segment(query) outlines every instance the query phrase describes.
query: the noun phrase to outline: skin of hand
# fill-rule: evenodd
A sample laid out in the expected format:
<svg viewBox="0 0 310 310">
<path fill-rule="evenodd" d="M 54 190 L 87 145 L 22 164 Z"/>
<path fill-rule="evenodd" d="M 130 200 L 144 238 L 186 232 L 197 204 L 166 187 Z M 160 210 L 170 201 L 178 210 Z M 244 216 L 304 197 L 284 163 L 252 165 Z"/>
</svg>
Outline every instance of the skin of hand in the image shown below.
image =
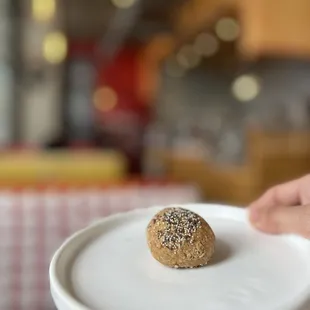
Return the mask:
<svg viewBox="0 0 310 310">
<path fill-rule="evenodd" d="M 249 206 L 249 218 L 252 225 L 261 231 L 270 234 L 297 234 L 310 240 L 310 174 L 301 178 L 282 184 L 276 186 L 270 189 L 266 192 Z"/>
</svg>

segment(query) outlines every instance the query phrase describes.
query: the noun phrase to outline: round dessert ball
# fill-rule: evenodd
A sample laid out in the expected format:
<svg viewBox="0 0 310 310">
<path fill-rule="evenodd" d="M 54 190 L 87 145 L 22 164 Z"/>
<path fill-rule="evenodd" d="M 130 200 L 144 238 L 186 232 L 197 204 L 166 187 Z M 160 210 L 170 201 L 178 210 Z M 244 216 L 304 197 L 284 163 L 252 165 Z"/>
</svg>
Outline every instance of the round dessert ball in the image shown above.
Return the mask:
<svg viewBox="0 0 310 310">
<path fill-rule="evenodd" d="M 193 268 L 206 265 L 210 260 L 213 255 L 215 247 L 215 235 L 211 228 L 205 220 L 197 214 L 191 211 L 177 207 L 173 207 L 164 209 L 155 215 L 147 226 L 147 239 L 148 245 L 152 254 L 155 259 L 164 265 L 176 268 Z"/>
</svg>

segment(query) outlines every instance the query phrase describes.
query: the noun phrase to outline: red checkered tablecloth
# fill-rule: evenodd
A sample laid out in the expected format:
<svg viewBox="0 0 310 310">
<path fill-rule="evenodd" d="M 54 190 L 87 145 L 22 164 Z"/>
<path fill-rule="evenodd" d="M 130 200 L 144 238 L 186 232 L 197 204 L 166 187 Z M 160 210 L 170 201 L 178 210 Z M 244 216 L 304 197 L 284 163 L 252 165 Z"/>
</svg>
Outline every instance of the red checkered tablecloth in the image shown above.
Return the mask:
<svg viewBox="0 0 310 310">
<path fill-rule="evenodd" d="M 134 186 L 121 189 L 117 188 L 111 189 L 87 189 L 83 190 L 65 189 L 59 190 L 55 189 L 35 190 L 0 190 L 0 245 L 1 249 L 0 266 L 0 310 L 55 310 L 49 291 L 48 268 L 53 253 L 70 234 L 101 217 L 117 212 L 154 205 L 194 202 L 199 200 L 199 195 L 195 187 L 179 185 L 171 186 L 148 186 Z"/>
</svg>

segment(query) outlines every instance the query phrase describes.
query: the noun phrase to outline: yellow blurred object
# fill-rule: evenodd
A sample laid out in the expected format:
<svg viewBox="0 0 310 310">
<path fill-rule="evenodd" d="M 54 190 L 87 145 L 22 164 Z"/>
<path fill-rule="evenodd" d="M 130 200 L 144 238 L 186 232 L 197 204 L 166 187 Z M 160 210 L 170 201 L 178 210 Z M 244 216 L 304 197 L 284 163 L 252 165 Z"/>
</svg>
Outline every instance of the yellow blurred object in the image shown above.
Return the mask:
<svg viewBox="0 0 310 310">
<path fill-rule="evenodd" d="M 13 185 L 25 185 L 47 183 L 64 183 L 70 185 L 104 183 L 114 183 L 124 179 L 126 177 L 127 165 L 126 159 L 119 153 L 111 151 L 52 151 L 47 152 L 30 152 L 8 153 L 0 155 L 0 184 Z"/>
<path fill-rule="evenodd" d="M 94 99 L 93 99 L 95 107 L 99 110 L 103 112 L 107 112 L 113 109 L 117 104 L 118 98 L 116 93 L 112 88 L 108 87 L 103 87 L 95 91 L 94 95 Z"/>
<path fill-rule="evenodd" d="M 64 61 L 67 55 L 68 47 L 67 39 L 65 35 L 61 32 L 52 32 L 48 34 L 47 34 L 43 42 L 43 55 L 44 57 L 49 63 L 54 64 L 58 64 Z"/>
<path fill-rule="evenodd" d="M 56 10 L 56 1 L 54 0 L 32 0 L 32 13 L 33 19 L 34 19 L 39 22 L 46 22 L 51 20 L 55 16 Z"/>
</svg>

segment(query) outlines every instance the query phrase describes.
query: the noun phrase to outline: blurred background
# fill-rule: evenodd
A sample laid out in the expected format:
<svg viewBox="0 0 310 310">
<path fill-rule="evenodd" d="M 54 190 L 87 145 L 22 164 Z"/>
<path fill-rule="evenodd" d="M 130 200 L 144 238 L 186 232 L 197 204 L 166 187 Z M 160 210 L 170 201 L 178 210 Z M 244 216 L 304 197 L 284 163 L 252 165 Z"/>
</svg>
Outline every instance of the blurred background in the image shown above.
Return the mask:
<svg viewBox="0 0 310 310">
<path fill-rule="evenodd" d="M 250 0 L 169 0 L 1 0 L 0 15 L 0 185 L 4 187 L 62 184 L 69 186 L 108 186 L 126 184 L 132 182 L 168 182 L 194 185 L 203 200 L 245 205 L 270 186 L 310 172 L 310 2 L 306 0 Z"/>
<path fill-rule="evenodd" d="M 0 0 L 0 250 L 2 254 L 0 261 L 0 309 L 12 310 L 37 309 L 55 310 L 49 293 L 48 266 L 52 255 L 66 237 L 93 221 L 112 213 L 156 205 L 205 201 L 245 206 L 270 186 L 310 172 L 310 0 L 35 0 Z"/>
</svg>

